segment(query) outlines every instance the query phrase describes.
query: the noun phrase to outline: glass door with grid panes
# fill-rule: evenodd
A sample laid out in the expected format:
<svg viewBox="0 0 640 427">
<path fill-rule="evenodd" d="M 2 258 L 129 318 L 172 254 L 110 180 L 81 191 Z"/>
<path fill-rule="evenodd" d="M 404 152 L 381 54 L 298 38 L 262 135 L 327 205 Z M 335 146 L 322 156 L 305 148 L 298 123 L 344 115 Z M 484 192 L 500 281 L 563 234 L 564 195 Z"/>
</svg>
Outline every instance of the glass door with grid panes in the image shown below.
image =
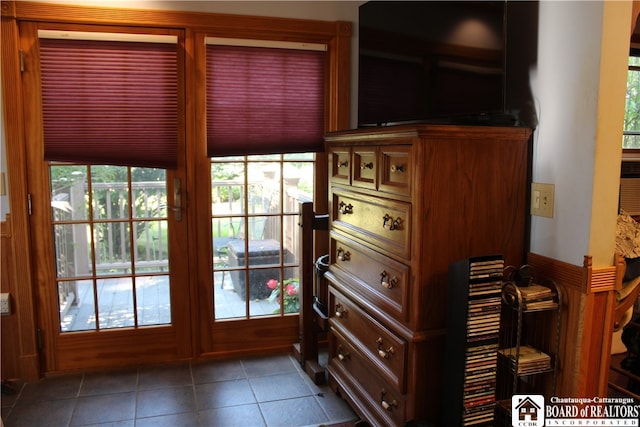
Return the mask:
<svg viewBox="0 0 640 427">
<path fill-rule="evenodd" d="M 42 231 L 32 239 L 41 263 L 53 267 L 39 269 L 38 298 L 41 309 L 41 336 L 45 371 L 106 367 L 138 360 L 148 362 L 173 360 L 191 356 L 187 257 L 183 248 L 187 247 L 186 222 L 182 218 L 184 211 L 176 197 L 180 197 L 181 180 L 175 171 L 153 168 L 45 162 L 50 197 L 33 199 L 32 221 L 34 228 Z"/>
<path fill-rule="evenodd" d="M 177 112 L 184 106 L 184 84 L 179 65 L 184 60 L 180 42 L 184 37 L 180 30 L 149 30 L 144 35 L 119 27 L 75 27 L 26 22 L 19 27 L 25 49 L 23 83 L 26 90 L 34 93 L 25 107 L 26 120 L 32 125 L 25 130 L 32 245 L 37 265 L 35 292 L 38 315 L 38 341 L 41 345 L 42 371 L 49 372 L 99 368 L 136 363 L 146 363 L 184 359 L 192 356 L 187 219 L 182 187 L 186 180 L 184 125 Z"/>
<path fill-rule="evenodd" d="M 268 316 L 285 316 L 299 312 L 300 263 L 299 220 L 299 203 L 313 200 L 314 154 L 287 154 L 254 156 L 220 157 L 211 159 L 211 220 L 213 256 L 214 320 L 253 319 Z"/>
<path fill-rule="evenodd" d="M 170 272 L 168 238 L 168 213 L 166 171 L 162 169 L 128 167 L 51 164 L 50 169 L 52 219 L 61 332 L 94 331 L 171 324 Z"/>
</svg>

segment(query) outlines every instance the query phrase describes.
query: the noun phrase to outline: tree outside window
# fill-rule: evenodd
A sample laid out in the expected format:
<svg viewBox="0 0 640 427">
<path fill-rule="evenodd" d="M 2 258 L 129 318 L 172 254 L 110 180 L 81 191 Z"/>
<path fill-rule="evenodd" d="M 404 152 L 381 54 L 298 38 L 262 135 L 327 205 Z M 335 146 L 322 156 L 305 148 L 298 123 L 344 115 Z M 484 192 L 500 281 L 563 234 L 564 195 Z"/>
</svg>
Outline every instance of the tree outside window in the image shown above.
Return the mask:
<svg viewBox="0 0 640 427">
<path fill-rule="evenodd" d="M 623 149 L 640 149 L 640 51 L 634 51 L 629 58 L 629 65 L 627 87 L 623 139 Z"/>
</svg>

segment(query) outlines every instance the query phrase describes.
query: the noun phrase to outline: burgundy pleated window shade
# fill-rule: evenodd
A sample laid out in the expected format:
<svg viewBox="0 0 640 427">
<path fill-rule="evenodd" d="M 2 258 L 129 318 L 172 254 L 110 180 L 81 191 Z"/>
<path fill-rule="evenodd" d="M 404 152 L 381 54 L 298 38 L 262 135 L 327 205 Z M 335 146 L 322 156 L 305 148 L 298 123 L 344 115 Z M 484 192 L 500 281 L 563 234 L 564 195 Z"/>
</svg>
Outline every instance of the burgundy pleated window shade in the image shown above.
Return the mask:
<svg viewBox="0 0 640 427">
<path fill-rule="evenodd" d="M 233 46 L 208 44 L 206 54 L 207 153 L 209 157 L 231 155 L 315 152 L 323 150 L 324 117 L 324 71 L 325 51 L 267 47 Z"/>
<path fill-rule="evenodd" d="M 156 42 L 87 40 L 47 38 L 40 38 L 40 42 L 45 160 L 56 161 L 166 168 L 177 167 L 178 119 L 177 43 L 172 43 Z"/>
</svg>

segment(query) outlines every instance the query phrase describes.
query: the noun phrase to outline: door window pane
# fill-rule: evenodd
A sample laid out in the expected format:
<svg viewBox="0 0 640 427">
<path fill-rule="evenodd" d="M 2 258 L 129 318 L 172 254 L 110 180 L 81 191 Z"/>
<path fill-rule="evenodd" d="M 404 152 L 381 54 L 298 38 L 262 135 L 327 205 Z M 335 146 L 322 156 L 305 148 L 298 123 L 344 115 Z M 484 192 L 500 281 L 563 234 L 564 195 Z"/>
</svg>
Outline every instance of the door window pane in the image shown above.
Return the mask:
<svg viewBox="0 0 640 427">
<path fill-rule="evenodd" d="M 252 164 L 248 174 L 248 202 L 249 214 L 279 213 L 281 211 L 280 204 L 280 166 L 279 162 L 257 162 Z"/>
<path fill-rule="evenodd" d="M 253 295 L 252 302 L 250 305 L 250 316 L 252 317 L 279 314 L 281 301 L 278 295 L 275 295 L 273 291 L 276 289 L 276 294 L 279 287 L 277 284 L 281 281 L 280 276 L 280 270 L 276 268 L 271 269 L 257 269 L 249 270 L 249 282 L 251 291 Z M 272 289 L 273 285 L 276 287 Z"/>
<path fill-rule="evenodd" d="M 211 167 L 212 173 L 212 215 L 213 275 L 215 319 L 243 319 L 264 316 L 279 316 L 298 312 L 299 277 L 299 205 L 301 201 L 313 200 L 314 154 L 288 154 L 292 161 L 285 161 L 285 155 L 246 156 L 241 163 L 237 158 L 213 158 Z"/>
<path fill-rule="evenodd" d="M 136 255 L 134 267 L 136 273 L 162 272 L 166 272 L 168 268 L 168 225 L 166 220 L 158 221 L 139 221 L 133 223 L 136 242 Z"/>
<path fill-rule="evenodd" d="M 285 274 L 285 279 L 281 281 L 269 281 L 267 284 L 271 290 L 269 300 L 277 303 L 278 305 L 274 312 L 276 314 L 294 314 L 299 312 L 300 306 L 300 281 L 299 268 L 290 268 L 284 268 Z"/>
<path fill-rule="evenodd" d="M 94 239 L 96 271 L 96 275 L 109 275 L 124 274 L 130 272 L 131 268 L 130 237 L 130 222 L 99 222 L 93 224 L 94 234 Z"/>
<path fill-rule="evenodd" d="M 72 281 L 64 281 L 58 282 L 58 291 L 60 315 L 60 328 L 62 332 L 75 331 L 95 330 L 96 326 L 95 305 L 93 280 L 76 280 Z"/>
<path fill-rule="evenodd" d="M 154 325 L 167 324 L 171 322 L 171 309 L 170 298 L 169 275 L 159 276 L 140 277 L 136 278 L 136 299 L 138 322 L 139 325 L 148 326 Z"/>
<path fill-rule="evenodd" d="M 55 221 L 88 220 L 88 199 L 86 196 L 86 178 L 88 173 L 86 166 L 64 165 L 56 165 L 50 167 L 51 197 L 52 217 Z"/>
<path fill-rule="evenodd" d="M 132 168 L 132 178 L 133 200 L 134 204 L 133 217 L 141 219 L 167 217 L 167 210 L 166 175 L 166 171 L 162 170 L 158 170 L 152 177 L 150 173 L 145 173 L 149 169 L 139 168 Z"/>
<path fill-rule="evenodd" d="M 211 167 L 212 185 L 212 201 L 214 205 L 214 214 L 218 215 L 227 214 L 244 214 L 245 210 L 245 206 L 244 202 L 245 198 L 244 163 L 231 161 L 227 163 L 213 163 Z"/>
<path fill-rule="evenodd" d="M 131 277 L 118 277 L 120 278 L 102 279 L 97 279 L 97 287 L 99 322 L 99 329 L 109 329 L 127 327 L 131 327 L 135 325 L 134 311 L 133 306 L 133 281 Z"/>
<path fill-rule="evenodd" d="M 91 166 L 91 179 L 93 215 L 93 220 L 104 220 L 127 219 L 129 216 L 129 193 L 127 167 L 108 166 Z"/>
<path fill-rule="evenodd" d="M 106 329 L 166 324 L 171 323 L 167 202 L 166 171 L 161 169 L 128 167 L 52 164 L 50 168 L 52 216 L 58 281 L 57 285 L 60 315 L 60 328 L 62 332 Z M 79 277 L 84 280 L 68 280 Z"/>
<path fill-rule="evenodd" d="M 90 229 L 87 224 L 57 224 L 53 226 L 55 243 L 58 253 L 56 261 L 57 278 L 67 278 L 87 276 L 91 274 L 92 256 L 92 252 L 88 237 L 90 234 Z"/>
</svg>

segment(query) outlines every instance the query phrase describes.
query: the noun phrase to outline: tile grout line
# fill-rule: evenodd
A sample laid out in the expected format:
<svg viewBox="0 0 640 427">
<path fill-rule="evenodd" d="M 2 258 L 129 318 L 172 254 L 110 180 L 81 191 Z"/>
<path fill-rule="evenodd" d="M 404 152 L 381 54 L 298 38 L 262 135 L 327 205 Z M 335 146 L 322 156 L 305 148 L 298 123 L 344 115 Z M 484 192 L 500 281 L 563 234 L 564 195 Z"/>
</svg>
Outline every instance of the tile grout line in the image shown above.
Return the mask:
<svg viewBox="0 0 640 427">
<path fill-rule="evenodd" d="M 245 366 L 244 360 L 240 359 L 240 363 L 242 367 L 244 375 L 244 378 L 247 382 L 251 390 L 253 397 L 255 401 L 264 425 L 268 427 L 267 421 L 262 409 L 261 405 L 256 394 L 254 387 L 251 382 Z"/>
<path fill-rule="evenodd" d="M 134 390 L 134 401 L 133 422 L 133 426 L 135 427 L 138 423 L 137 416 L 138 402 L 138 398 L 140 390 L 140 374 L 141 366 L 138 366 L 135 371 L 136 371 L 135 385 Z"/>
<path fill-rule="evenodd" d="M 198 395 L 196 391 L 196 383 L 195 379 L 193 366 L 193 362 L 189 361 L 189 368 L 191 379 L 191 386 L 194 400 L 195 408 L 196 420 L 197 418 L 198 425 L 200 425 L 200 410 L 201 412 L 200 405 L 198 399 Z"/>
<path fill-rule="evenodd" d="M 83 371 L 77 391 L 74 397 L 74 402 L 73 409 L 71 412 L 68 422 L 68 427 L 72 427 L 72 422 L 77 409 L 79 397 L 85 380 L 85 375 L 87 374 Z"/>
</svg>

